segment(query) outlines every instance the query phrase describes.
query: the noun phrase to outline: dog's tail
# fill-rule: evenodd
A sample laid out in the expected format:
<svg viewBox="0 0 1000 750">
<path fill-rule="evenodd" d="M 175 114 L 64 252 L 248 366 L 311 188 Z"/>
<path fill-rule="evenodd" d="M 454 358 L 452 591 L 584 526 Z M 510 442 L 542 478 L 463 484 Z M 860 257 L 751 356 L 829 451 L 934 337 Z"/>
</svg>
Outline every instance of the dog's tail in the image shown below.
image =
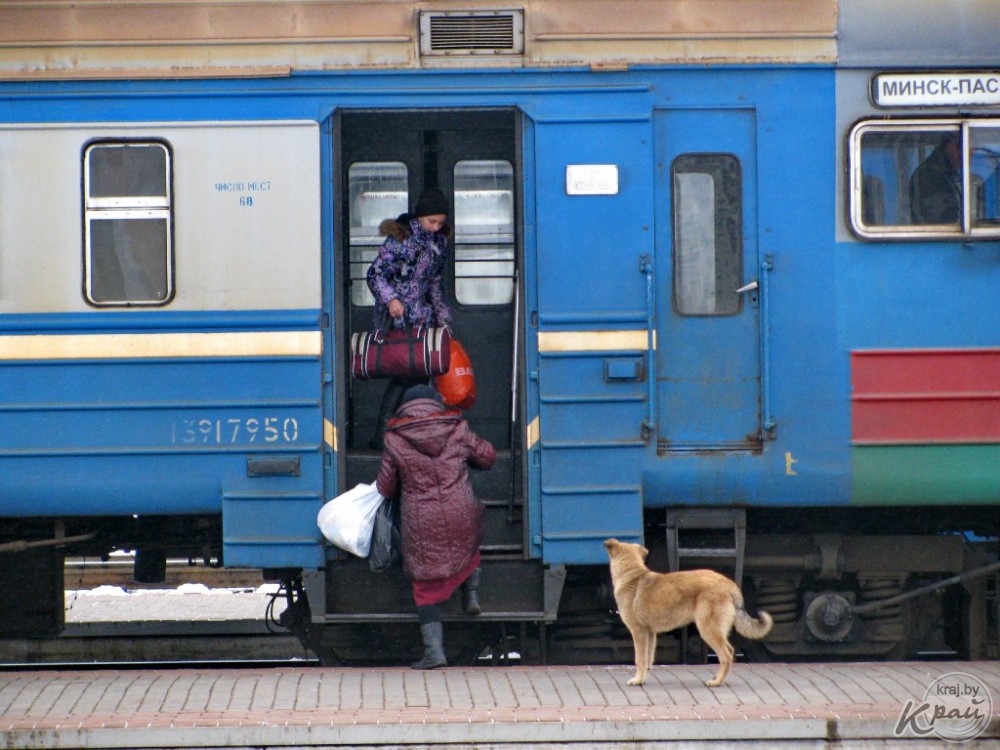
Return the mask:
<svg viewBox="0 0 1000 750">
<path fill-rule="evenodd" d="M 738 592 L 733 598 L 736 609 L 734 627 L 739 634 L 749 639 L 762 639 L 769 633 L 773 625 L 773 618 L 766 611 L 759 611 L 756 618 L 751 617 L 745 610 L 742 594 Z"/>
</svg>

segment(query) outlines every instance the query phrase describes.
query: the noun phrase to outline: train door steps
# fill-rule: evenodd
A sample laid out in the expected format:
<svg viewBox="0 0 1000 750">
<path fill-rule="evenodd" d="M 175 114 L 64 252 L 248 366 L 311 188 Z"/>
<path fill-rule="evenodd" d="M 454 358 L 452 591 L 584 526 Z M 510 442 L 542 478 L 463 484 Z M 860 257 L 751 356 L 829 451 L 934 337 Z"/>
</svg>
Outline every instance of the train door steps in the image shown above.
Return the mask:
<svg viewBox="0 0 1000 750">
<path fill-rule="evenodd" d="M 958 739 L 978 740 L 977 746 L 1000 746 L 1000 663 L 937 662 L 933 663 L 736 664 L 724 686 L 710 690 L 703 684 L 714 668 L 708 665 L 655 667 L 643 686 L 627 686 L 633 668 L 624 665 L 562 667 L 484 666 L 415 671 L 408 668 L 335 668 L 302 666 L 259 669 L 163 669 L 132 671 L 36 671 L 0 673 L 0 726 L 5 748 L 180 748 L 213 747 L 353 748 L 374 746 L 415 750 L 433 746 L 579 750 L 597 747 L 697 748 L 759 750 L 766 748 L 952 748 Z M 938 708 L 945 713 L 964 710 L 974 719 L 928 723 Z"/>
<path fill-rule="evenodd" d="M 721 557 L 733 560 L 733 578 L 740 586 L 742 582 L 746 536 L 746 510 L 742 509 L 687 508 L 668 510 L 666 514 L 665 530 L 666 534 L 669 569 L 675 571 L 680 570 L 683 560 Z M 696 531 L 731 529 L 733 533 L 733 542 L 731 546 L 720 548 L 710 548 L 695 546 L 682 546 L 688 543 L 682 536 L 681 531 L 686 529 Z"/>
</svg>

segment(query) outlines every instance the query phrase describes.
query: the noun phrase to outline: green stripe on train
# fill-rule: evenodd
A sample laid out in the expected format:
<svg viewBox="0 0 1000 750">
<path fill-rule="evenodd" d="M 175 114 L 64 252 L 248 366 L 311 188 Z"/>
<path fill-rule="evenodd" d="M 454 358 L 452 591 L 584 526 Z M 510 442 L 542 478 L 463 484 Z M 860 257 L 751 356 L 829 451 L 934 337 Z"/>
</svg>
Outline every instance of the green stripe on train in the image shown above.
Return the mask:
<svg viewBox="0 0 1000 750">
<path fill-rule="evenodd" d="M 889 505 L 973 505 L 1000 504 L 1000 444 L 963 444 L 954 445 L 856 446 L 852 448 L 852 505 L 874 506 Z"/>
</svg>

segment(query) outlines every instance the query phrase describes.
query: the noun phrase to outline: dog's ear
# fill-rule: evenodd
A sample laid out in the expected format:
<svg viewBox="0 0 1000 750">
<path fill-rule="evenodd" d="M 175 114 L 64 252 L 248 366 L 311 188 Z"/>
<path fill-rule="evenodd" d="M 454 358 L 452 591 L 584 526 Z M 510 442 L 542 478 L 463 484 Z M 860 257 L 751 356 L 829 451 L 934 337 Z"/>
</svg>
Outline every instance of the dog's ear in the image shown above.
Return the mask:
<svg viewBox="0 0 1000 750">
<path fill-rule="evenodd" d="M 619 544 L 618 540 L 614 538 L 609 538 L 604 541 L 604 547 L 609 551 L 615 547 Z"/>
<path fill-rule="evenodd" d="M 642 558 L 644 562 L 647 558 L 649 553 L 648 549 L 644 547 L 639 547 L 642 551 Z"/>
</svg>

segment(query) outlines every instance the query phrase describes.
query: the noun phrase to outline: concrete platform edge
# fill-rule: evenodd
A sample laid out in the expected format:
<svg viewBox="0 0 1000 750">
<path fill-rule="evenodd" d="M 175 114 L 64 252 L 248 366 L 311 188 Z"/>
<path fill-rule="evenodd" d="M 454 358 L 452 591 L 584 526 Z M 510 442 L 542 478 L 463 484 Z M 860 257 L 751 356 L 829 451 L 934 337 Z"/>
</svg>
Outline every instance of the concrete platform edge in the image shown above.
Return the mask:
<svg viewBox="0 0 1000 750">
<path fill-rule="evenodd" d="M 483 722 L 453 723 L 398 724 L 282 726 L 191 726 L 168 728 L 149 728 L 127 725 L 89 729 L 59 728 L 8 730 L 3 739 L 3 748 L 32 750 L 92 747 L 138 750 L 185 747 L 306 747 L 374 745 L 525 743 L 525 723 L 531 724 L 530 743 L 576 743 L 759 740 L 806 740 L 835 741 L 843 739 L 895 740 L 902 741 L 907 738 L 894 735 L 895 720 L 787 719 L 767 720 L 579 721 L 550 721 L 487 723 Z M 987 736 L 996 737 L 1000 735 L 990 730 Z"/>
</svg>

